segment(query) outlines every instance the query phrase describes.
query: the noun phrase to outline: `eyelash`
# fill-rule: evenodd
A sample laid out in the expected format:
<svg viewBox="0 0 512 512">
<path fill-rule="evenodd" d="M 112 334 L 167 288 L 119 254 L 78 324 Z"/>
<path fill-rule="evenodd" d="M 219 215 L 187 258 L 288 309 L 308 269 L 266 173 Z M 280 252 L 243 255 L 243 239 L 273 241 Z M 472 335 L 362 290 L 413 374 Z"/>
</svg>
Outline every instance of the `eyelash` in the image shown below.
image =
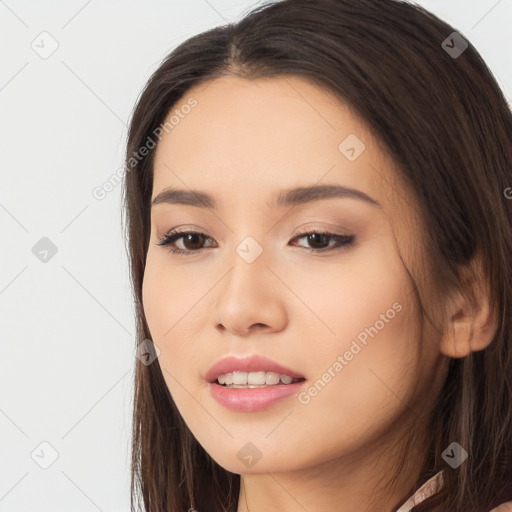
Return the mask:
<svg viewBox="0 0 512 512">
<path fill-rule="evenodd" d="M 311 231 L 305 231 L 297 234 L 293 240 L 314 234 L 321 235 L 326 235 L 338 242 L 338 245 L 330 248 L 318 249 L 313 249 L 303 248 L 312 253 L 322 253 L 329 252 L 333 250 L 340 250 L 350 248 L 354 243 L 355 239 L 355 235 L 338 235 L 331 233 L 318 230 L 313 230 Z M 173 248 L 171 245 L 177 240 L 186 235 L 194 235 L 207 236 L 203 233 L 192 231 L 181 231 L 177 229 L 169 232 L 162 237 L 156 245 L 161 246 L 167 246 L 168 251 L 179 256 L 189 256 L 193 254 L 196 254 L 204 250 L 204 248 L 193 250 L 185 250 Z"/>
</svg>

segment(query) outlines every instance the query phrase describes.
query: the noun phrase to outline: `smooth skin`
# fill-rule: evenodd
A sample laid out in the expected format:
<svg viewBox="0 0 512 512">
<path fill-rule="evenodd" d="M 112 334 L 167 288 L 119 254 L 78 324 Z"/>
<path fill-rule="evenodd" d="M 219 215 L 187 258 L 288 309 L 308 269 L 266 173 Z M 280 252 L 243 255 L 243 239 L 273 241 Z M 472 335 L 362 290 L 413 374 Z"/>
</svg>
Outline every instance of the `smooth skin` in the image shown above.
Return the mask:
<svg viewBox="0 0 512 512">
<path fill-rule="evenodd" d="M 473 311 L 466 310 L 459 296 L 436 297 L 422 243 L 423 228 L 411 191 L 399 180 L 395 165 L 359 117 L 346 105 L 321 88 L 300 77 L 248 80 L 228 75 L 189 90 L 173 111 L 193 96 L 198 103 L 175 127 L 163 136 L 156 149 L 152 200 L 166 187 L 199 190 L 215 197 L 217 208 L 164 203 L 151 207 L 151 230 L 143 286 L 144 309 L 153 340 L 161 352 L 158 360 L 170 393 L 191 432 L 213 459 L 227 470 L 242 475 L 238 512 L 255 512 L 386 511 L 410 489 L 419 473 L 427 440 L 426 421 L 412 421 L 424 417 L 434 403 L 446 373 L 448 357 L 461 357 L 486 346 L 491 340 L 492 329 L 482 328 L 489 317 L 485 295 L 479 295 Z M 226 356 L 264 355 L 304 375 L 311 387 L 348 350 L 359 333 L 372 326 L 397 302 L 403 307 L 306 405 L 292 395 L 263 411 L 245 413 L 229 411 L 213 399 L 204 376 L 213 363 Z M 334 184 L 357 189 L 378 202 L 378 206 L 353 197 L 324 199 L 287 207 L 270 206 L 279 192 L 295 187 Z M 440 304 L 451 321 L 443 332 L 422 319 L 410 272 L 418 284 L 424 304 Z M 386 486 L 386 480 L 397 463 L 397 452 L 413 433 L 417 439 L 410 448 L 399 486 Z M 181 237 L 173 245 L 192 254 L 183 256 L 169 252 L 169 246 L 156 245 L 165 234 L 175 228 L 203 233 L 205 237 Z M 366 145 L 364 151 L 352 162 L 338 149 L 341 142 L 352 133 Z M 246 262 L 235 250 L 248 237 L 253 237 L 264 251 L 253 263 Z M 337 247 L 336 238 L 313 238 L 300 233 L 316 231 L 355 236 L 353 245 Z M 248 468 L 237 454 L 250 441 L 262 454 L 257 463 Z M 371 501 L 380 485 L 385 490 L 377 505 Z"/>
</svg>

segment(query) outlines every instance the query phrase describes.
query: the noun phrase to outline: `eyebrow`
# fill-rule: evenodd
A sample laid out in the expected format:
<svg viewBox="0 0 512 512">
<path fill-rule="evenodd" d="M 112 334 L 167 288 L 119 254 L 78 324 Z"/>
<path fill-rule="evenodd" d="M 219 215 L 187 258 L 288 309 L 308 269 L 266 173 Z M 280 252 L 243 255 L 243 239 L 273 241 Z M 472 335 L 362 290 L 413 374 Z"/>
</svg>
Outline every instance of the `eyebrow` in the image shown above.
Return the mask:
<svg viewBox="0 0 512 512">
<path fill-rule="evenodd" d="M 317 185 L 319 186 L 299 187 L 279 192 L 272 202 L 267 202 L 267 206 L 271 208 L 280 208 L 302 204 L 320 200 L 336 198 L 352 198 L 361 200 L 373 206 L 380 206 L 380 203 L 363 192 L 359 190 L 339 185 Z M 152 206 L 164 203 L 185 205 L 215 209 L 217 205 L 215 198 L 209 194 L 198 190 L 189 190 L 172 187 L 168 187 L 160 192 L 152 201 Z"/>
</svg>

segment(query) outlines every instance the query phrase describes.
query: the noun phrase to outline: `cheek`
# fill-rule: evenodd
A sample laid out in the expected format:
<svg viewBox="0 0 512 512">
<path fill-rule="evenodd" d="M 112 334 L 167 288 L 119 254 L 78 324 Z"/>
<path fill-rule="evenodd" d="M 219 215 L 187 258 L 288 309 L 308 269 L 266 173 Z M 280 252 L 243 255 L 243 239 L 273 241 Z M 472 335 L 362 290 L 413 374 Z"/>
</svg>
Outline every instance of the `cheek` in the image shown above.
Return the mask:
<svg viewBox="0 0 512 512">
<path fill-rule="evenodd" d="M 189 273 L 177 270 L 177 266 L 169 264 L 169 256 L 166 251 L 159 248 L 155 250 L 150 249 L 148 253 L 142 286 L 142 293 L 144 313 L 151 334 L 151 338 L 160 351 L 158 361 L 164 378 L 171 394 L 178 404 L 182 386 L 188 389 L 197 384 L 197 368 L 193 364 L 200 360 L 199 347 L 197 341 L 200 327 L 199 322 L 192 321 L 202 305 L 197 302 L 206 292 L 208 288 L 204 282 L 202 284 L 192 282 Z"/>
<path fill-rule="evenodd" d="M 315 427 L 328 433 L 328 428 L 315 422 L 313 411 L 330 410 L 330 428 L 342 427 L 357 437 L 356 429 L 378 427 L 380 419 L 382 427 L 412 399 L 417 376 L 421 327 L 413 286 L 407 272 L 395 250 L 389 245 L 357 251 L 344 259 L 342 265 L 320 265 L 309 267 L 307 283 L 298 280 L 292 284 L 298 296 L 307 298 L 307 305 L 316 316 L 308 312 L 301 344 L 304 365 L 309 369 L 312 379 L 302 402 L 311 413 Z"/>
<path fill-rule="evenodd" d="M 329 442 L 318 442 L 314 456 L 320 458 L 330 456 L 334 452 L 339 454 L 353 452 L 392 432 L 397 432 L 402 418 L 409 418 L 413 407 L 420 414 L 422 398 L 415 390 L 419 376 L 417 359 L 418 351 L 417 347 L 415 311 L 404 302 L 405 297 L 393 296 L 403 308 L 383 325 L 367 312 L 359 314 L 357 322 L 353 320 L 349 328 L 355 335 L 346 335 L 342 325 L 338 324 L 342 336 L 336 344 L 332 343 L 318 357 L 313 350 L 309 352 L 315 369 L 310 384 L 299 398 L 300 407 L 295 419 L 303 422 L 317 439 L 333 439 Z M 385 313 L 389 304 L 385 300 L 373 311 Z M 356 336 L 361 333 L 367 335 L 364 343 Z"/>
<path fill-rule="evenodd" d="M 143 306 L 147 322 L 154 340 L 159 339 L 164 346 L 169 344 L 175 331 L 181 327 L 187 320 L 185 315 L 193 307 L 193 300 L 198 291 L 196 284 L 191 284 L 186 272 L 177 271 L 175 265 L 170 264 L 170 257 L 162 247 L 148 251 L 142 287 Z"/>
<path fill-rule="evenodd" d="M 161 261 L 161 255 L 155 254 L 150 250 L 148 252 L 142 287 L 142 293 L 144 313 L 150 332 L 152 341 L 158 346 L 160 353 L 158 359 L 164 378 L 168 380 L 169 374 L 174 374 L 174 363 L 179 363 L 181 355 L 178 347 L 173 346 L 173 340 L 177 339 L 176 334 L 180 327 L 179 319 L 184 313 L 180 315 L 179 304 L 183 304 L 183 298 L 179 296 L 181 288 L 178 275 L 175 279 L 168 275 L 170 266 Z"/>
<path fill-rule="evenodd" d="M 142 296 L 144 313 L 154 341 L 162 336 L 165 331 L 163 320 L 167 301 L 168 301 L 169 289 L 161 279 L 161 271 L 151 250 L 149 249 L 147 257 L 142 286 Z"/>
<path fill-rule="evenodd" d="M 308 350 L 314 360 L 325 364 L 325 357 L 342 354 L 349 349 L 355 339 L 365 352 L 375 353 L 383 349 L 379 357 L 389 360 L 389 352 L 400 351 L 401 342 L 409 352 L 415 346 L 410 334 L 417 320 L 414 289 L 408 274 L 393 245 L 382 238 L 369 242 L 353 251 L 348 251 L 334 264 L 319 262 L 299 270 L 295 269 L 287 274 L 286 281 L 303 303 L 292 301 L 293 308 L 290 314 L 310 332 L 302 338 L 302 343 L 310 343 Z"/>
</svg>

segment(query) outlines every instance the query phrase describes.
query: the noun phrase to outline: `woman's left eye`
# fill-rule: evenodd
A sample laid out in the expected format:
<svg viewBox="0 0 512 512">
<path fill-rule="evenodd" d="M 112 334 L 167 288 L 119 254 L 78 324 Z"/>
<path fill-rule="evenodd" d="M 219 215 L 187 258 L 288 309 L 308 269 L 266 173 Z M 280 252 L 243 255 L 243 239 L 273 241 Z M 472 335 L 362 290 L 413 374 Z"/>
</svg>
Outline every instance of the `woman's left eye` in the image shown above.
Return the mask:
<svg viewBox="0 0 512 512">
<path fill-rule="evenodd" d="M 204 247 L 180 248 L 176 247 L 176 242 L 179 241 L 184 244 L 189 243 L 193 246 L 205 240 L 210 240 L 212 239 L 203 233 L 191 231 L 171 231 L 163 236 L 156 245 L 163 246 L 168 246 L 168 250 L 172 253 L 185 256 L 187 255 L 196 254 L 204 249 Z M 354 244 L 355 239 L 355 235 L 337 235 L 332 233 L 312 231 L 299 234 L 292 240 L 306 238 L 308 242 L 325 247 L 317 248 L 319 247 L 309 248 L 309 252 L 315 253 L 322 252 L 326 252 L 337 249 L 346 248 Z M 329 244 L 329 240 L 335 240 L 335 245 Z"/>
<path fill-rule="evenodd" d="M 307 242 L 319 245 L 326 243 L 328 248 L 310 248 L 310 252 L 325 252 L 337 249 L 346 248 L 354 244 L 355 239 L 355 235 L 339 235 L 326 232 L 318 232 L 315 231 L 311 232 L 303 233 L 293 238 L 296 239 L 307 238 Z M 335 244 L 330 246 L 329 240 L 334 240 Z"/>
</svg>

